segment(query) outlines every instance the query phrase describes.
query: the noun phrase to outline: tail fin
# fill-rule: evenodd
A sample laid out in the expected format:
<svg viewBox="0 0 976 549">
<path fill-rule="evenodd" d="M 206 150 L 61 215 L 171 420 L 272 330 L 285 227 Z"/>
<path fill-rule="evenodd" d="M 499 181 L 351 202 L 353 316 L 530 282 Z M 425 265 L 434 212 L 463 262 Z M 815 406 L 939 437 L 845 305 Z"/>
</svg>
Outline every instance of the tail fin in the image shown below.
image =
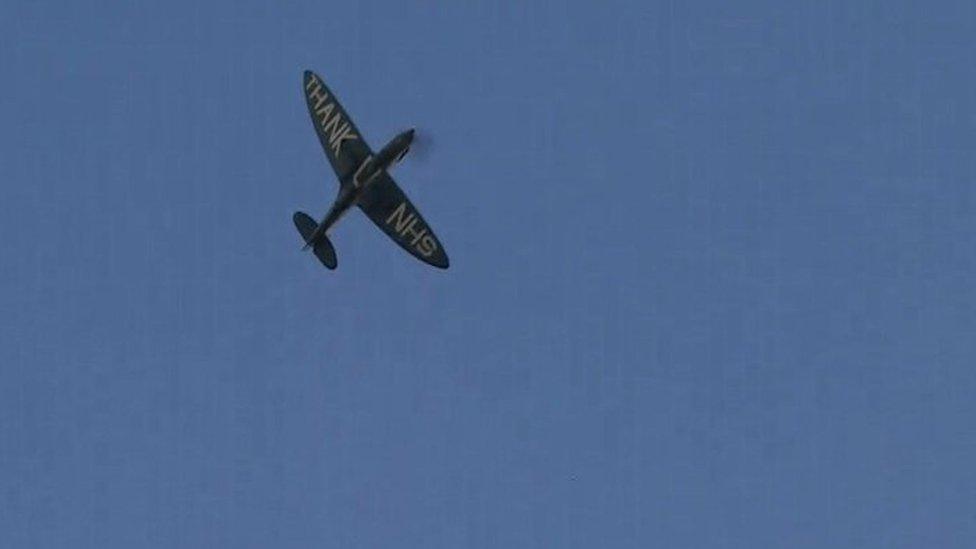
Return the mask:
<svg viewBox="0 0 976 549">
<path fill-rule="evenodd" d="M 324 266 L 331 270 L 337 268 L 337 259 L 334 248 L 324 233 L 316 237 L 314 242 L 311 241 L 317 228 L 317 223 L 309 216 L 302 212 L 296 212 L 293 217 L 294 224 L 307 244 L 313 247 L 313 251 L 316 256 Z"/>
</svg>

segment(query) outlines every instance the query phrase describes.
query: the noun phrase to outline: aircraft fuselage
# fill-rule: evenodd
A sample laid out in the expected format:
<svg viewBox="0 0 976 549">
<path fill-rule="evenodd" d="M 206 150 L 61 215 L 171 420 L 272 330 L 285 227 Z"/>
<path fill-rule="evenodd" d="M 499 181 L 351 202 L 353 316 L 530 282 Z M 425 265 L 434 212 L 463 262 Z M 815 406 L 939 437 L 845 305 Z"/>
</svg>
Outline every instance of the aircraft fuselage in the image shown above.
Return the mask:
<svg viewBox="0 0 976 549">
<path fill-rule="evenodd" d="M 324 234 L 350 209 L 355 205 L 359 197 L 378 175 L 389 169 L 403 158 L 408 151 L 414 136 L 414 130 L 410 129 L 395 136 L 388 144 L 384 146 L 376 156 L 367 158 L 351 177 L 351 184 L 343 185 L 331 208 L 318 226 L 312 238 L 309 239 L 309 245 L 313 244 L 318 237 Z"/>
</svg>

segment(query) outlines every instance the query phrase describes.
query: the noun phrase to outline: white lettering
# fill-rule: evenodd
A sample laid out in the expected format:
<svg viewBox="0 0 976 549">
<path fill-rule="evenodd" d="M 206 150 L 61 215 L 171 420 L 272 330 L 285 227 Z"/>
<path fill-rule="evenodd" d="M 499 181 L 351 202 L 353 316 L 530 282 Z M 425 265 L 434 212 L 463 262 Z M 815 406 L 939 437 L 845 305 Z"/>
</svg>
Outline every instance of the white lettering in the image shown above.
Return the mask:
<svg viewBox="0 0 976 549">
<path fill-rule="evenodd" d="M 432 256 L 439 246 L 433 236 L 413 212 L 408 213 L 406 202 L 402 202 L 390 215 L 386 220 L 386 224 L 392 226 L 397 234 L 401 237 L 412 237 L 410 244 L 420 253 L 426 257 Z"/>
<path fill-rule="evenodd" d="M 404 219 L 404 215 L 406 212 L 406 202 L 402 202 L 391 215 L 387 218 L 386 222 L 389 226 L 394 219 L 398 221 L 394 227 L 397 233 L 402 233 L 404 228 L 413 217 L 412 213 L 408 215 Z"/>
<path fill-rule="evenodd" d="M 416 218 L 413 218 L 401 234 L 405 236 L 409 235 L 414 237 L 411 243 L 412 246 L 416 246 L 422 237 L 427 233 L 427 229 L 421 225 L 422 230 L 418 232 L 416 230 L 414 227 L 417 220 Z"/>
<path fill-rule="evenodd" d="M 308 96 L 309 100 L 315 100 L 315 105 L 314 110 L 318 110 L 321 106 L 328 98 L 328 94 L 319 86 L 317 81 L 313 80 L 310 80 L 309 84 L 313 84 L 315 85 L 314 89 L 310 90 Z"/>
<path fill-rule="evenodd" d="M 421 240 L 420 245 L 418 248 L 421 253 L 426 257 L 430 257 L 438 247 L 433 237 L 429 235 L 425 235 Z"/>
<path fill-rule="evenodd" d="M 316 114 L 319 118 L 319 122 L 322 127 L 325 123 L 328 120 L 332 113 L 334 107 L 333 103 L 329 103 L 321 108 L 316 110 Z"/>
<path fill-rule="evenodd" d="M 350 139 L 356 139 L 358 136 L 352 132 L 348 123 L 342 121 L 341 113 L 337 111 L 327 122 L 324 116 L 322 119 L 322 130 L 324 135 L 328 137 L 329 144 L 335 155 L 338 155 L 341 146 L 344 141 Z"/>
<path fill-rule="evenodd" d="M 324 133 L 328 136 L 331 130 L 333 136 L 336 135 L 336 127 L 341 123 L 341 117 L 340 113 L 336 112 L 327 122 L 323 119 L 322 128 Z M 330 141 L 331 144 L 331 138 Z"/>
<path fill-rule="evenodd" d="M 333 126 L 329 141 L 330 141 L 330 144 L 335 142 L 340 135 L 345 132 L 348 128 L 348 122 L 343 122 L 341 127 Z"/>
<path fill-rule="evenodd" d="M 311 76 L 306 84 L 306 89 L 310 105 L 314 102 L 312 109 L 318 118 L 323 135 L 328 139 L 329 146 L 337 157 L 345 140 L 358 139 L 358 135 L 353 133 L 350 122 L 343 121 L 341 111 L 335 102 L 326 102 L 329 96 L 316 78 Z"/>
<path fill-rule="evenodd" d="M 356 134 L 352 133 L 350 125 L 351 124 L 345 123 L 338 137 L 334 138 L 332 144 L 335 154 L 338 155 L 340 149 L 342 144 L 345 140 L 352 139 L 357 139 L 358 137 Z"/>
</svg>

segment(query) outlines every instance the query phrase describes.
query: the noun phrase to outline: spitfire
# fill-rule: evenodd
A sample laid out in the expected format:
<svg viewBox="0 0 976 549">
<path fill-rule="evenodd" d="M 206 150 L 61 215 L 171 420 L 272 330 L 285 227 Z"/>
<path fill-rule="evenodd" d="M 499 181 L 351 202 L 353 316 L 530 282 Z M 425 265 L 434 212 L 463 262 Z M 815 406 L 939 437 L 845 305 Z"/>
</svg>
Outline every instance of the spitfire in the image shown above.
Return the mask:
<svg viewBox="0 0 976 549">
<path fill-rule="evenodd" d="M 304 240 L 306 249 L 311 248 L 321 263 L 331 270 L 338 266 L 335 251 L 327 236 L 327 231 L 354 205 L 358 206 L 374 223 L 407 252 L 424 262 L 433 266 L 446 269 L 449 265 L 448 257 L 438 239 L 406 196 L 389 175 L 389 170 L 405 156 L 413 142 L 414 130 L 408 130 L 396 136 L 375 155 L 369 147 L 360 137 L 357 129 L 339 102 L 319 77 L 310 71 L 305 71 L 304 88 L 307 106 L 322 147 L 339 180 L 340 189 L 332 206 L 318 224 L 305 213 L 295 212 L 293 221 Z"/>
</svg>

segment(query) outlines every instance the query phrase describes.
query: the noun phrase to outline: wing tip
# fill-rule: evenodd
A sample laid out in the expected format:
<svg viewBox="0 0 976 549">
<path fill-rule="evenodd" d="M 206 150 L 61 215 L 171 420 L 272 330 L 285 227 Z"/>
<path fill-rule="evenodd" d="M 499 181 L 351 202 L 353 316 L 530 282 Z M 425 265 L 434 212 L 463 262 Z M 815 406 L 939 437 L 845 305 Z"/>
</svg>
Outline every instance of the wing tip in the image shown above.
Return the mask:
<svg viewBox="0 0 976 549">
<path fill-rule="evenodd" d="M 430 264 L 435 267 L 443 270 L 447 270 L 450 265 L 449 259 L 446 254 L 443 254 L 443 261 L 431 262 Z"/>
</svg>

